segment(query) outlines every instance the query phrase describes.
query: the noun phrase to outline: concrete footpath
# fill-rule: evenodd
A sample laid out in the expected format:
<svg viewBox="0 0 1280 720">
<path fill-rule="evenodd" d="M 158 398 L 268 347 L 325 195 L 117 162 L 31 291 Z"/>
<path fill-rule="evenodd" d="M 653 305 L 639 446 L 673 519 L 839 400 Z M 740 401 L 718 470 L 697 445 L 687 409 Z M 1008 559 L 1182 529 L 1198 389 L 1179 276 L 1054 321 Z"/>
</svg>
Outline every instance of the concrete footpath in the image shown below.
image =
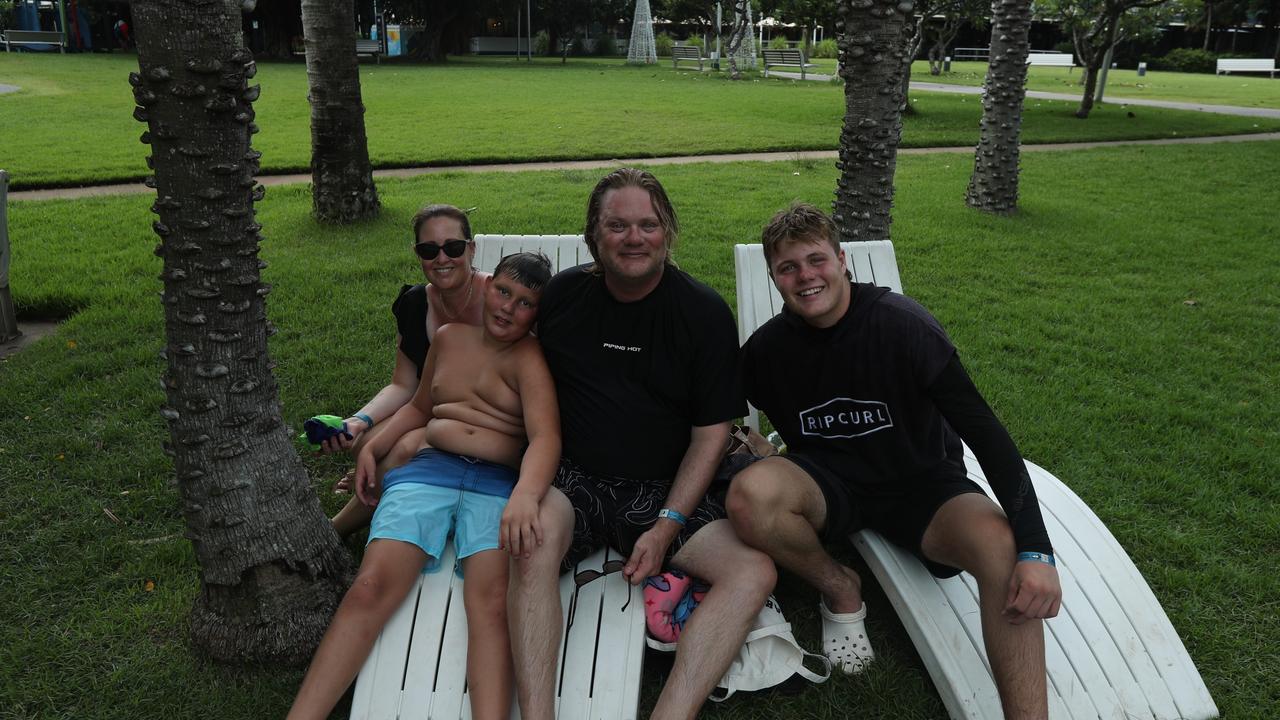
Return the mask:
<svg viewBox="0 0 1280 720">
<path fill-rule="evenodd" d="M 838 156 L 837 150 L 724 154 L 547 162 L 538 162 L 421 167 L 374 170 L 375 179 L 412 177 L 450 172 L 458 173 L 517 172 L 559 170 L 600 170 L 634 165 L 655 166 L 702 163 L 775 162 L 802 160 L 835 160 Z M 1167 145 L 1280 140 L 1280 132 L 1241 135 L 1141 140 L 1130 140 L 1022 145 L 1021 152 L 1061 151 L 1127 145 Z M 60 188 L 9 192 L 10 201 L 66 199 L 148 193 L 155 191 L 140 183 L 129 183 L 73 188 Z M 261 175 L 257 180 L 264 186 L 310 183 L 311 174 Z M 972 154 L 975 146 L 953 146 L 921 148 L 899 148 L 898 155 L 949 153 Z"/>
<path fill-rule="evenodd" d="M 1108 97 L 1101 104 L 1110 105 L 1156 107 L 1161 108 L 1253 117 L 1280 118 L 1280 109 L 1249 107 L 1135 98 Z M 911 82 L 911 89 L 928 92 L 940 92 L 973 95 L 981 95 L 983 87 L 967 86 L 930 82 Z M 1060 100 L 1078 103 L 1081 99 L 1081 93 L 1058 93 L 1028 90 L 1025 97 L 1040 99 Z"/>
</svg>

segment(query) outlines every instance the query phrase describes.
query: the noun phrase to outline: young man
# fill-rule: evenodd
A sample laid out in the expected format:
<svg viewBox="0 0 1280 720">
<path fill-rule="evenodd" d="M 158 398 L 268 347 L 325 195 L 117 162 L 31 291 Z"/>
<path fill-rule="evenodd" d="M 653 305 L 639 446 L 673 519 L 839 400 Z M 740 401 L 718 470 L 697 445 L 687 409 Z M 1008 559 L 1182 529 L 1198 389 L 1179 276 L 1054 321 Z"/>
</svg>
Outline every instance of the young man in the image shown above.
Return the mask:
<svg viewBox="0 0 1280 720">
<path fill-rule="evenodd" d="M 550 483 L 560 452 L 559 421 L 553 383 L 536 339 L 528 334 L 534 323 L 542 288 L 550 278 L 550 264 L 544 256 L 524 253 L 505 257 L 485 283 L 483 327 L 457 323 L 441 326 L 432 342 L 417 392 L 358 453 L 356 487 L 360 499 L 376 507 L 370 529 L 369 542 L 358 576 L 340 605 L 299 690 L 289 718 L 325 718 L 358 671 L 385 622 L 403 600 L 420 571 L 434 572 L 451 531 L 466 580 L 464 594 L 469 631 L 467 669 L 473 718 L 505 718 L 509 712 L 512 674 L 506 616 L 507 553 L 526 554 L 541 538 L 537 508 Z M 386 474 L 380 499 L 374 496 L 377 463 L 404 433 L 426 426 L 425 445 L 409 463 Z"/>
<path fill-rule="evenodd" d="M 763 232 L 763 248 L 769 272 L 785 304 L 783 312 L 760 327 L 742 348 L 743 378 L 748 399 L 766 413 L 787 443 L 789 454 L 754 463 L 735 478 L 726 503 L 737 536 L 820 590 L 824 652 L 847 673 L 857 672 L 874 657 L 863 624 L 866 613 L 856 572 L 835 562 L 822 545 L 862 528 L 872 528 L 918 555 L 935 577 L 947 577 L 967 570 L 978 580 L 984 639 L 1007 718 L 1047 717 L 1042 619 L 1057 615 L 1061 592 L 1050 545 L 1029 476 L 1014 443 L 968 377 L 951 342 L 937 321 L 914 300 L 873 285 L 851 283 L 833 222 L 813 205 L 797 204 L 775 215 Z M 974 450 L 1001 504 L 992 503 L 966 475 L 960 438 Z"/>
<path fill-rule="evenodd" d="M 726 444 L 731 421 L 745 411 L 736 379 L 736 332 L 729 308 L 715 292 L 675 267 L 669 256 L 679 225 L 663 186 L 648 172 L 625 168 L 600 180 L 588 201 L 585 239 L 596 262 L 561 272 L 546 286 L 538 334 L 556 383 L 565 449 L 553 486 L 539 508 L 544 544 L 514 561 L 509 593 L 510 624 L 521 715 L 526 720 L 549 720 L 554 713 L 556 663 L 562 625 L 557 576 L 606 542 L 629 557 L 622 571 L 633 585 L 658 572 L 667 558 L 673 567 L 708 580 L 712 588 L 682 633 L 675 664 L 653 712 L 655 718 L 692 718 L 728 667 L 776 579 L 771 560 L 739 542 L 726 521 L 723 506 L 706 493 Z"/>
</svg>

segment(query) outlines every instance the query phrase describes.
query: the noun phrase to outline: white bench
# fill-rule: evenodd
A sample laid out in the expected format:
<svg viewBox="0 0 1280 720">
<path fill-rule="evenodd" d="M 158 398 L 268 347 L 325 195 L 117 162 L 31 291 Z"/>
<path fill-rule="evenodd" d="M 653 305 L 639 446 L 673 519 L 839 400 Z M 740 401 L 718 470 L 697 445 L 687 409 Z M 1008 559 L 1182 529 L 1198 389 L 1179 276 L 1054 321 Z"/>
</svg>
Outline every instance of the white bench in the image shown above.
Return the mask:
<svg viewBox="0 0 1280 720">
<path fill-rule="evenodd" d="M 678 63 L 683 60 L 688 61 L 696 61 L 699 66 L 699 70 L 703 71 L 703 64 L 706 59 L 701 54 L 701 49 L 696 46 L 685 46 L 677 45 L 671 47 L 671 55 L 673 63 L 673 68 L 678 68 Z"/>
<path fill-rule="evenodd" d="M 1026 64 L 1030 66 L 1042 66 L 1075 67 L 1074 56 L 1068 53 L 1032 52 L 1027 55 Z"/>
<path fill-rule="evenodd" d="M 38 31 L 9 29 L 0 34 L 0 40 L 5 46 L 6 52 L 12 52 L 10 45 L 38 45 L 49 44 L 58 46 L 60 53 L 65 53 L 65 40 L 61 31 Z"/>
<path fill-rule="evenodd" d="M 1098 517 L 1063 483 L 1039 466 L 1026 462 L 1057 557 L 1063 593 L 1060 615 L 1044 623 L 1050 719 L 1143 718 L 1156 720 L 1218 717 L 1217 709 L 1178 635 L 1136 567 Z M 1003 718 L 982 639 L 975 581 L 967 573 L 945 580 L 935 579 L 916 558 L 870 530 L 855 534 L 851 540 L 872 569 L 916 647 L 951 718 Z M 760 244 L 735 246 L 739 332 L 743 342 L 757 327 L 780 311 L 783 304 L 768 276 Z M 874 283 L 901 292 L 901 283 L 892 244 L 887 241 L 842 244 L 855 281 Z M 966 446 L 965 460 L 969 475 L 991 495 L 980 466 Z M 758 428 L 757 412 L 752 407 L 748 422 Z"/>
<path fill-rule="evenodd" d="M 463 582 L 453 573 L 454 551 L 451 543 L 442 558 L 440 573 L 422 576 L 379 636 L 357 679 L 350 717 L 354 720 L 448 720 L 471 717 L 466 681 L 467 626 L 463 605 Z M 558 720 L 636 719 L 644 650 L 644 602 L 640 588 L 631 589 L 620 573 L 613 573 L 579 588 L 573 624 L 565 634 L 560 652 L 557 680 L 557 716 Z M 556 271 L 592 261 L 581 236 L 507 236 L 477 235 L 476 266 L 490 272 L 502 257 L 515 252 L 536 250 L 546 253 Z M 602 549 L 560 580 L 561 600 L 565 621 L 575 590 L 573 575 L 580 570 L 601 569 L 606 560 L 619 557 L 614 552 Z M 513 698 L 512 718 L 519 717 Z"/>
<path fill-rule="evenodd" d="M 813 64 L 806 62 L 803 51 L 796 49 L 771 49 L 765 48 L 762 52 L 765 78 L 769 76 L 769 67 L 796 67 L 800 68 L 801 79 L 805 78 L 806 68 L 817 67 Z"/>
<path fill-rule="evenodd" d="M 1233 72 L 1267 72 L 1271 78 L 1275 78 L 1276 68 L 1275 59 L 1252 59 L 1231 58 L 1227 59 L 1217 59 L 1216 74 L 1229 74 Z"/>
</svg>

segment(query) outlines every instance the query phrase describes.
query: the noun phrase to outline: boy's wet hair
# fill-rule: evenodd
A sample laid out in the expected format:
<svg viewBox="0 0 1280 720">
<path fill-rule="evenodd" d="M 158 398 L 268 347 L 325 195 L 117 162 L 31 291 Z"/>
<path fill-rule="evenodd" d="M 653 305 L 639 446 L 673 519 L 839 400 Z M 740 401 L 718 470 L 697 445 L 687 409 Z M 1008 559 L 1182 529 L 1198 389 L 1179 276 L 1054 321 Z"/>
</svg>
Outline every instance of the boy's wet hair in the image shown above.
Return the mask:
<svg viewBox="0 0 1280 720">
<path fill-rule="evenodd" d="M 520 252 L 503 257 L 493 271 L 494 277 L 507 276 L 533 291 L 541 291 L 549 280 L 552 274 L 550 261 L 546 255 L 540 252 Z"/>
</svg>

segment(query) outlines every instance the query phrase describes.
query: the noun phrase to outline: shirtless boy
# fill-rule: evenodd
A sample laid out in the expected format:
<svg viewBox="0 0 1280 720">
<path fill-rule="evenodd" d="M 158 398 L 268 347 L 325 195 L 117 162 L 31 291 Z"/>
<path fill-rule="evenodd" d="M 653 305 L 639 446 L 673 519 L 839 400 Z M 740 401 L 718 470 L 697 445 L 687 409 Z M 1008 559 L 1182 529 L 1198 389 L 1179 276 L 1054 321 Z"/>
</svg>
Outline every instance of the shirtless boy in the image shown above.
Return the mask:
<svg viewBox="0 0 1280 720">
<path fill-rule="evenodd" d="M 550 276 L 550 263 L 541 255 L 522 253 L 504 258 L 485 285 L 483 327 L 452 323 L 439 329 L 428 353 L 416 396 L 387 422 L 387 427 L 359 452 L 355 487 L 361 500 L 376 506 L 364 559 L 356 579 L 340 605 L 304 679 L 289 718 L 325 718 L 359 670 L 385 622 L 404 599 L 419 572 L 435 572 L 452 528 L 461 568 L 465 572 L 464 603 L 468 620 L 467 676 L 475 719 L 506 717 L 510 708 L 512 668 L 506 618 L 507 554 L 526 556 L 543 537 L 536 510 L 555 472 L 560 453 L 559 419 L 553 383 L 536 339 L 527 335 L 535 320 L 541 290 Z M 405 432 L 426 426 L 426 444 L 410 462 L 386 474 L 380 499 L 375 497 L 376 464 Z"/>
</svg>

